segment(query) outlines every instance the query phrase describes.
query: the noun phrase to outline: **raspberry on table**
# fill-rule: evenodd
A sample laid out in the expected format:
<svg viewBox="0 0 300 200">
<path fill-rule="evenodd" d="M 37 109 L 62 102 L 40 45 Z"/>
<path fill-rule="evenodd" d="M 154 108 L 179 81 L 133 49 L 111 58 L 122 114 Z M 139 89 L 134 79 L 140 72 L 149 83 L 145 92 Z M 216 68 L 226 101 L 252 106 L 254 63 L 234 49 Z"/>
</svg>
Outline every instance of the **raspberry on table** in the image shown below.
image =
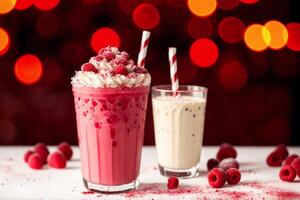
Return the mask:
<svg viewBox="0 0 300 200">
<path fill-rule="evenodd" d="M 31 167 L 33 169 L 40 169 L 42 168 L 44 163 L 40 155 L 36 153 L 35 153 L 31 155 L 30 156 L 28 160 L 28 164 L 30 168 Z"/>
<path fill-rule="evenodd" d="M 268 165 L 268 166 L 275 167 L 281 166 L 283 161 L 282 156 L 277 152 L 279 151 L 274 151 L 270 154 L 269 154 L 266 160 L 266 161 Z"/>
<path fill-rule="evenodd" d="M 227 158 L 225 159 L 224 159 L 220 162 L 219 167 L 220 168 L 221 168 L 226 172 L 228 169 L 233 168 L 239 169 L 239 164 L 237 160 L 233 158 Z"/>
<path fill-rule="evenodd" d="M 66 159 L 66 160 L 70 160 L 73 154 L 73 152 L 71 146 L 71 145 L 66 142 L 63 142 L 58 145 L 58 149 L 63 153 Z"/>
<path fill-rule="evenodd" d="M 34 151 L 29 150 L 24 154 L 24 158 L 23 156 L 25 162 L 27 163 L 29 158 L 33 153 L 34 155 Z"/>
<path fill-rule="evenodd" d="M 298 155 L 294 154 L 293 154 L 289 156 L 284 160 L 284 165 L 290 165 L 294 159 L 298 158 Z"/>
<path fill-rule="evenodd" d="M 168 184 L 167 185 L 168 189 L 174 189 L 178 188 L 179 184 L 179 181 L 177 177 L 170 177 L 168 180 Z"/>
<path fill-rule="evenodd" d="M 282 167 L 279 173 L 279 176 L 281 180 L 286 182 L 290 182 L 294 181 L 294 180 L 296 176 L 296 171 L 293 167 L 289 165 L 286 165 Z"/>
<path fill-rule="evenodd" d="M 281 144 L 277 146 L 275 150 L 276 151 L 279 153 L 282 159 L 283 160 L 287 158 L 289 154 L 288 150 L 286 146 L 282 144 Z"/>
<path fill-rule="evenodd" d="M 49 155 L 47 160 L 50 167 L 54 168 L 61 169 L 66 167 L 66 159 L 63 154 L 63 153 L 59 151 L 55 151 L 57 152 L 54 152 Z"/>
<path fill-rule="evenodd" d="M 219 160 L 212 158 L 208 160 L 207 163 L 207 167 L 208 171 L 212 170 L 213 168 L 217 168 L 219 165 Z"/>
<path fill-rule="evenodd" d="M 235 149 L 232 145 L 227 143 L 223 143 L 220 147 L 217 153 L 217 159 L 221 161 L 226 158 L 235 158 L 237 157 L 237 153 Z"/>
<path fill-rule="evenodd" d="M 93 64 L 89 63 L 86 63 L 81 66 L 82 71 L 87 72 L 92 72 L 97 73 L 98 71 L 98 70 Z"/>
<path fill-rule="evenodd" d="M 300 177 L 300 158 L 299 157 L 295 159 L 294 159 L 291 164 L 291 165 L 296 171 L 299 177 Z"/>
<path fill-rule="evenodd" d="M 219 168 L 215 168 L 211 170 L 208 175 L 208 181 L 210 185 L 214 188 L 219 188 L 223 187 L 225 183 L 227 178 L 226 175 L 225 171 L 223 169 Z"/>
<path fill-rule="evenodd" d="M 226 171 L 227 179 L 227 183 L 233 185 L 239 183 L 241 178 L 241 174 L 239 170 L 235 168 L 231 168 Z"/>
<path fill-rule="evenodd" d="M 40 155 L 41 159 L 42 159 L 43 163 L 46 163 L 47 162 L 47 158 L 49 154 L 49 151 L 46 145 L 47 144 L 41 143 L 37 143 L 34 148 L 34 152 Z"/>
</svg>

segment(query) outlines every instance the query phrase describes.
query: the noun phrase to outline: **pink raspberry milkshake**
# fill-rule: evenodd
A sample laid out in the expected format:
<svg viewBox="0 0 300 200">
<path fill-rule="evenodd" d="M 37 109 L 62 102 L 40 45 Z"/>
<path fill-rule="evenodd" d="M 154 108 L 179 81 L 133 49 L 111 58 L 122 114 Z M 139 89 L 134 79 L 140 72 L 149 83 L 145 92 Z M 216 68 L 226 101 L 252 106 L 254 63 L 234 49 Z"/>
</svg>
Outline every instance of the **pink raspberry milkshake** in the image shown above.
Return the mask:
<svg viewBox="0 0 300 200">
<path fill-rule="evenodd" d="M 108 47 L 100 50 L 98 55 L 91 58 L 89 62 L 82 65 L 81 71 L 77 71 L 72 81 L 77 123 L 79 145 L 80 149 L 83 179 L 85 186 L 89 189 L 104 192 L 116 192 L 133 189 L 138 186 L 137 178 L 139 174 L 141 154 L 143 144 L 144 130 L 148 95 L 151 78 L 146 69 L 135 66 L 134 63 L 126 52 L 120 52 L 116 47 Z"/>
</svg>

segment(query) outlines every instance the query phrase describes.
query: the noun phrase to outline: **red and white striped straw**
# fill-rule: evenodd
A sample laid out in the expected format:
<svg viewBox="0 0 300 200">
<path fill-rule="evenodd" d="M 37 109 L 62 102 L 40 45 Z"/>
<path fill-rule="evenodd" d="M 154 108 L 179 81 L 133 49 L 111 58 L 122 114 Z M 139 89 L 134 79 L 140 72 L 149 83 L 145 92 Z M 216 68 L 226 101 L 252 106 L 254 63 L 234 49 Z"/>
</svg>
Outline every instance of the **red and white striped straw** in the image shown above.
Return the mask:
<svg viewBox="0 0 300 200">
<path fill-rule="evenodd" d="M 177 69 L 177 65 L 176 52 L 176 48 L 172 47 L 170 47 L 169 50 L 169 56 L 170 70 L 170 74 L 171 80 L 172 90 L 174 93 L 174 95 L 178 95 L 177 92 L 179 88 L 179 83 Z"/>
<path fill-rule="evenodd" d="M 138 60 L 137 65 L 140 67 L 144 67 L 145 65 L 145 60 L 147 52 L 148 44 L 149 44 L 150 32 L 146 31 L 143 31 L 141 44 L 140 51 L 138 55 Z"/>
</svg>

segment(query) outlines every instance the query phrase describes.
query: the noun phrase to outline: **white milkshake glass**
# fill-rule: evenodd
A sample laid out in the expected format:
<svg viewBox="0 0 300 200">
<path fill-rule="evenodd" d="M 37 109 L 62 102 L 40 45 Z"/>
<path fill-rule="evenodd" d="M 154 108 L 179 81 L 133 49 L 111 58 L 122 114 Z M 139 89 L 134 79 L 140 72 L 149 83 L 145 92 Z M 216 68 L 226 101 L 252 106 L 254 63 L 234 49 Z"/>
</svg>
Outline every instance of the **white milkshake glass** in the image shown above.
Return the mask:
<svg viewBox="0 0 300 200">
<path fill-rule="evenodd" d="M 159 169 L 161 174 L 168 177 L 173 176 L 185 178 L 194 177 L 199 174 L 199 166 L 203 136 L 205 113 L 207 94 L 207 88 L 199 86 L 185 85 L 180 85 L 179 90 L 173 93 L 171 85 L 160 85 L 152 87 L 152 98 L 153 114 L 155 134 L 155 139 L 158 161 Z"/>
</svg>

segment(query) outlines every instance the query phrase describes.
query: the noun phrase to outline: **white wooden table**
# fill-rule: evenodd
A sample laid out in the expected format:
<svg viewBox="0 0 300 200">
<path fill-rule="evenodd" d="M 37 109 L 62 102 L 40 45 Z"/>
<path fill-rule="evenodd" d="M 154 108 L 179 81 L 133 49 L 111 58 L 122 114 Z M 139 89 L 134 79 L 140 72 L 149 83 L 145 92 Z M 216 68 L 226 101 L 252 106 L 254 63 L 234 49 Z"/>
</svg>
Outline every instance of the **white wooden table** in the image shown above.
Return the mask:
<svg viewBox="0 0 300 200">
<path fill-rule="evenodd" d="M 204 147 L 202 151 L 201 164 L 201 174 L 198 178 L 180 180 L 180 185 L 179 189 L 169 192 L 166 186 L 167 179 L 159 174 L 156 162 L 156 153 L 154 147 L 144 147 L 143 152 L 142 164 L 139 189 L 133 192 L 108 195 L 96 193 L 89 193 L 84 187 L 82 181 L 80 168 L 79 151 L 78 147 L 74 147 L 74 156 L 72 161 L 69 161 L 66 169 L 60 170 L 52 169 L 45 167 L 41 170 L 32 170 L 23 162 L 23 153 L 32 147 L 0 147 L 0 199 L 7 199 L 11 200 L 20 199 L 28 199 L 32 200 L 39 199 L 71 200 L 108 199 L 187 199 L 271 199 L 300 199 L 300 178 L 298 177 L 296 182 L 290 183 L 283 182 L 279 179 L 278 174 L 280 168 L 271 168 L 266 166 L 265 159 L 268 154 L 273 148 L 250 147 L 238 147 L 238 160 L 241 165 L 242 178 L 240 184 L 235 186 L 226 186 L 220 189 L 216 189 L 210 188 L 207 182 L 206 161 L 210 158 L 215 156 L 218 147 Z M 300 155 L 300 148 L 289 148 L 290 153 L 296 153 Z M 53 146 L 49 149 L 53 150 Z"/>
</svg>

